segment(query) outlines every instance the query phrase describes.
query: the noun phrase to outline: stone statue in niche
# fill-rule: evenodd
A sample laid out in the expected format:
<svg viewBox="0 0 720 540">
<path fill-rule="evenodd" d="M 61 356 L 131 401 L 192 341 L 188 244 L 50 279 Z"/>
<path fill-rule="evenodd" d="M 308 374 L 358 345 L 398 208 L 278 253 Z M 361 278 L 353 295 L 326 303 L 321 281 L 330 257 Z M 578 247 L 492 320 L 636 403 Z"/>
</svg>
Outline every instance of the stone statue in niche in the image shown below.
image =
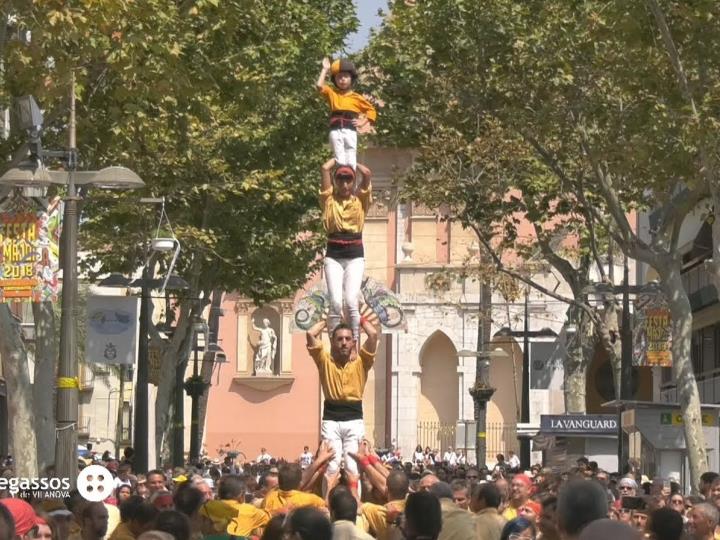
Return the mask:
<svg viewBox="0 0 720 540">
<path fill-rule="evenodd" d="M 260 333 L 254 358 L 255 375 L 273 375 L 272 367 L 277 351 L 277 345 L 278 341 L 276 333 L 272 327 L 269 319 L 265 318 L 262 321 L 262 327 L 256 326 L 253 320 L 253 329 Z"/>
</svg>

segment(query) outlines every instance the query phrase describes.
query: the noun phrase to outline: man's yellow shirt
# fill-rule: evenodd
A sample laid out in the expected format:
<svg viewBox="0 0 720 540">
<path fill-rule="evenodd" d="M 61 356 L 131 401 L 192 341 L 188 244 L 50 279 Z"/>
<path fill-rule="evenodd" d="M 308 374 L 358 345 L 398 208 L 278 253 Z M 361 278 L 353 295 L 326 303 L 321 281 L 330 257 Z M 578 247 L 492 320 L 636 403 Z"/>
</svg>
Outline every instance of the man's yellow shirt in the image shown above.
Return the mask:
<svg viewBox="0 0 720 540">
<path fill-rule="evenodd" d="M 404 499 L 390 501 L 384 505 L 379 505 L 371 503 L 365 503 L 362 505 L 361 512 L 362 523 L 365 529 L 365 532 L 374 533 L 377 540 L 388 540 L 389 524 L 387 523 L 388 515 L 388 509 L 392 508 L 398 513 L 404 512 L 405 504 Z"/>
<path fill-rule="evenodd" d="M 260 507 L 271 514 L 277 513 L 279 510 L 310 506 L 318 508 L 323 508 L 327 505 L 322 498 L 314 494 L 296 490 L 290 490 L 286 491 L 278 489 L 274 489 L 267 494 Z"/>
</svg>

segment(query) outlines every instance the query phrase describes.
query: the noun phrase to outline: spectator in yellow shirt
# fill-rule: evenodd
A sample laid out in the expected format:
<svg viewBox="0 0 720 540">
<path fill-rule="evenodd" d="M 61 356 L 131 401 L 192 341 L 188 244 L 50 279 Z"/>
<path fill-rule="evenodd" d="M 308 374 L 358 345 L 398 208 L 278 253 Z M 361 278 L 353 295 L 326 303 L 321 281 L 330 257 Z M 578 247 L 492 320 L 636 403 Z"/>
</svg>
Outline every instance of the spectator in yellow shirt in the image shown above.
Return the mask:
<svg viewBox="0 0 720 540">
<path fill-rule="evenodd" d="M 271 514 L 282 512 L 286 512 L 295 508 L 306 506 L 310 506 L 320 508 L 324 508 L 326 505 L 323 499 L 315 494 L 299 491 L 302 478 L 302 470 L 298 464 L 290 463 L 285 463 L 279 467 L 278 478 L 279 483 L 278 488 L 271 491 L 266 495 L 260 507 Z"/>
<path fill-rule="evenodd" d="M 218 500 L 213 500 L 206 502 L 202 509 L 200 514 L 212 519 L 215 532 L 226 532 L 231 535 L 238 536 L 250 536 L 267 524 L 270 519 L 269 513 L 245 502 L 246 486 L 244 479 L 237 475 L 226 475 L 221 478 L 218 488 Z"/>
<path fill-rule="evenodd" d="M 398 470 L 392 470 L 386 478 L 387 496 L 389 502 L 384 505 L 380 505 L 369 503 L 364 503 L 361 508 L 362 522 L 367 532 L 371 533 L 379 540 L 385 540 L 390 538 L 390 526 L 396 517 L 404 511 L 406 498 L 409 488 L 409 481 L 407 476 L 404 471 Z"/>
</svg>

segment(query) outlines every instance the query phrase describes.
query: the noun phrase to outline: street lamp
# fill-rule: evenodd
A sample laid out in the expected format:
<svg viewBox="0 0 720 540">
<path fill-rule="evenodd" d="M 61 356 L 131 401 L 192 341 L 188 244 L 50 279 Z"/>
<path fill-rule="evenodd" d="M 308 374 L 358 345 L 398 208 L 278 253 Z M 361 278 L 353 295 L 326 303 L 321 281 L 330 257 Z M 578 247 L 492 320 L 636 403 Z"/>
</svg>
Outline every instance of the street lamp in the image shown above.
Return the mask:
<svg viewBox="0 0 720 540">
<path fill-rule="evenodd" d="M 62 242 L 63 280 L 61 307 L 61 326 L 59 360 L 57 377 L 56 438 L 56 451 L 55 464 L 57 475 L 69 479 L 74 488 L 77 472 L 77 431 L 79 396 L 79 385 L 77 377 L 77 350 L 75 318 L 78 289 L 77 267 L 78 223 L 78 185 L 97 186 L 109 189 L 132 189 L 144 186 L 144 182 L 134 172 L 122 167 L 109 167 L 100 171 L 76 171 L 77 162 L 74 76 L 70 96 L 69 142 L 67 150 L 55 151 L 42 149 L 41 140 L 43 118 L 39 108 L 32 97 L 28 96 L 20 100 L 20 126 L 27 131 L 31 147 L 30 159 L 9 170 L 0 177 L 0 185 L 19 188 L 34 187 L 44 187 L 54 184 L 66 185 L 67 189 L 64 205 Z M 68 171 L 49 171 L 42 162 L 46 157 L 64 160 Z"/>
<path fill-rule="evenodd" d="M 476 456 L 476 466 L 480 469 L 486 466 L 487 442 L 486 430 L 487 420 L 487 404 L 496 390 L 490 384 L 489 367 L 491 359 L 505 359 L 510 357 L 506 351 L 499 347 L 491 351 L 478 351 L 462 350 L 458 352 L 458 357 L 476 357 L 476 374 L 475 383 L 469 391 L 473 399 L 474 407 L 474 417 L 476 424 L 476 440 L 475 444 Z"/>
</svg>

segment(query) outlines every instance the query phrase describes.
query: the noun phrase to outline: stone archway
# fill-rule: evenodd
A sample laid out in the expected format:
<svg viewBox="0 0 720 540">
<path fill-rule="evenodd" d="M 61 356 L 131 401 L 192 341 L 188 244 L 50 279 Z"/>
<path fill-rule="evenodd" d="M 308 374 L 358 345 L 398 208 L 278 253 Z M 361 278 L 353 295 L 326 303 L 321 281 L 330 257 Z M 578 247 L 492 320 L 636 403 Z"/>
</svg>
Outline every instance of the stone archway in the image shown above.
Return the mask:
<svg viewBox="0 0 720 540">
<path fill-rule="evenodd" d="M 441 331 L 436 331 L 426 341 L 419 353 L 419 361 L 421 369 L 418 397 L 417 414 L 419 432 L 418 437 L 418 444 L 443 449 L 454 445 L 454 428 L 459 417 L 458 360 L 456 348 L 448 336 Z"/>
</svg>

